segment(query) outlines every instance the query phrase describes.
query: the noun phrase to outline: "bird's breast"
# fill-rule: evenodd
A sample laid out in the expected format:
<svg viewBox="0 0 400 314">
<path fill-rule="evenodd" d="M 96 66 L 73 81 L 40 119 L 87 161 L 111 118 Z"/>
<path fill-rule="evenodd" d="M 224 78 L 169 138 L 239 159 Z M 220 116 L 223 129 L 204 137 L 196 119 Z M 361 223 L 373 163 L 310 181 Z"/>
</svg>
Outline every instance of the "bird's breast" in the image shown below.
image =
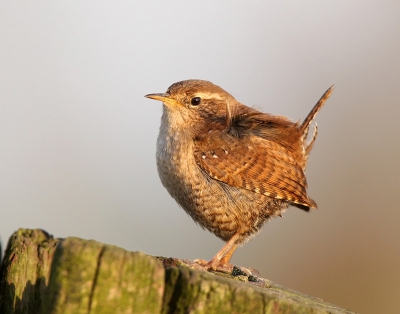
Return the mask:
<svg viewBox="0 0 400 314">
<path fill-rule="evenodd" d="M 156 155 L 158 172 L 163 185 L 174 198 L 183 206 L 190 202 L 189 198 L 193 197 L 193 188 L 196 186 L 201 185 L 201 178 L 202 174 L 194 159 L 193 152 L 193 140 L 187 135 L 180 132 L 164 132 L 160 131 L 157 141 Z"/>
</svg>

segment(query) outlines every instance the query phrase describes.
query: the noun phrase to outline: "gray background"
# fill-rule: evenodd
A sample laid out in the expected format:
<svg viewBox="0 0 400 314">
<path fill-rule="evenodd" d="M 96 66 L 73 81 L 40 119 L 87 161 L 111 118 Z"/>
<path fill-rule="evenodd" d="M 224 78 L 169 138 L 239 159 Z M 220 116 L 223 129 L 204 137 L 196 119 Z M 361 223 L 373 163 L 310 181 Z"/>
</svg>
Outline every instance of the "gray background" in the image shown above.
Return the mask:
<svg viewBox="0 0 400 314">
<path fill-rule="evenodd" d="M 308 166 L 309 195 L 317 201 L 320 209 L 307 214 L 292 207 L 283 217 L 267 224 L 259 235 L 235 254 L 233 263 L 258 269 L 263 276 L 278 283 L 361 313 L 396 313 L 400 305 L 400 263 L 399 156 L 400 6 L 400 1 L 172 1 L 125 1 L 11 2 L 1 1 L 0 6 L 0 230 L 3 244 L 18 227 L 43 228 L 57 237 L 78 236 L 156 255 L 210 259 L 222 246 L 222 241 L 197 227 L 169 196 L 159 181 L 155 164 L 155 144 L 161 113 L 161 104 L 144 98 L 145 93 L 163 92 L 174 82 L 190 78 L 207 79 L 229 91 L 241 102 L 267 112 L 288 116 L 295 120 L 303 118 L 330 84 L 336 83 L 335 92 L 318 116 L 319 136 Z"/>
</svg>

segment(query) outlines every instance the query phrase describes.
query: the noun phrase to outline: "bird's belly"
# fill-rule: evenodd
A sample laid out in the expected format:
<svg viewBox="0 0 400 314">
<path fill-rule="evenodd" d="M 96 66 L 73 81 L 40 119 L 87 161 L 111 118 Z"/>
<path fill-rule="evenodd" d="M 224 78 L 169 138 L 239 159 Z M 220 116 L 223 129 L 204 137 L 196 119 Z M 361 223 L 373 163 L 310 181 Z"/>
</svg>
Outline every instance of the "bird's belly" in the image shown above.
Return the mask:
<svg viewBox="0 0 400 314">
<path fill-rule="evenodd" d="M 170 194 L 187 213 L 191 216 L 194 221 L 220 238 L 225 241 L 229 240 L 235 233 L 239 232 L 241 236 L 238 242 L 243 243 L 258 232 L 262 225 L 270 218 L 281 214 L 287 207 L 286 203 L 247 190 L 231 187 L 219 181 L 214 180 L 202 172 L 195 162 L 194 158 L 187 158 L 188 154 L 175 154 L 172 156 L 166 152 L 166 150 L 157 151 L 157 167 L 160 178 L 164 186 Z M 184 158 L 178 158 L 175 156 L 187 156 Z"/>
</svg>

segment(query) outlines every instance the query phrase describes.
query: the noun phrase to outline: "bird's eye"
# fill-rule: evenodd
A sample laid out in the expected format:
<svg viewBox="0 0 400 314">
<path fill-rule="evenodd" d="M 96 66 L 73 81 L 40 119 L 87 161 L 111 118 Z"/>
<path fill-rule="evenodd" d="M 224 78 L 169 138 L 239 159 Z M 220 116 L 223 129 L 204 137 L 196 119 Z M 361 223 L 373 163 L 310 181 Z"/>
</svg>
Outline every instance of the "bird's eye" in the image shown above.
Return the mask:
<svg viewBox="0 0 400 314">
<path fill-rule="evenodd" d="M 191 105 L 194 106 L 198 106 L 201 102 L 201 98 L 199 97 L 195 97 L 191 99 Z"/>
</svg>

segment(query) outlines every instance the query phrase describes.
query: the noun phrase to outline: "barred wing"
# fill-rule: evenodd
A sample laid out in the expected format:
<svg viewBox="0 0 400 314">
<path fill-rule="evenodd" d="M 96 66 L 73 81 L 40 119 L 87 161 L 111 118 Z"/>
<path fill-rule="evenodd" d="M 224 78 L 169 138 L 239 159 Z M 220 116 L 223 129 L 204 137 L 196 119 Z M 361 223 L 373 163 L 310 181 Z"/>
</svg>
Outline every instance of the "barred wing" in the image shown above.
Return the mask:
<svg viewBox="0 0 400 314">
<path fill-rule="evenodd" d="M 199 167 L 212 178 L 223 182 L 231 186 L 249 190 L 273 198 L 285 200 L 298 205 L 313 208 L 317 208 L 316 203 L 308 197 L 306 190 L 307 184 L 305 175 L 300 165 L 296 163 L 294 156 L 289 150 L 277 142 L 254 136 L 248 136 L 244 139 L 235 137 L 222 131 L 211 131 L 206 134 L 195 141 L 195 148 L 194 153 L 195 159 Z"/>
</svg>

